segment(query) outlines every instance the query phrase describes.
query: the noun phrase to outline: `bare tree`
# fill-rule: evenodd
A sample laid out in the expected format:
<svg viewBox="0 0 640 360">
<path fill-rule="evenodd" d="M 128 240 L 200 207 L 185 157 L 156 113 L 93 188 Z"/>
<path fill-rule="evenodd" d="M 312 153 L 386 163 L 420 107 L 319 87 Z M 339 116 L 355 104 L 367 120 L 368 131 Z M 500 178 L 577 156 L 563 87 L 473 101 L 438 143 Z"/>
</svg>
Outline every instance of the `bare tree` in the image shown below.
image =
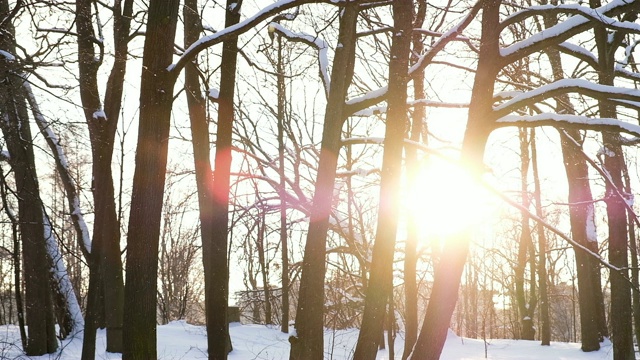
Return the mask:
<svg viewBox="0 0 640 360">
<path fill-rule="evenodd" d="M 408 0 L 393 2 L 393 13 L 394 25 L 389 67 L 389 90 L 387 96 L 388 105 L 380 188 L 380 200 L 376 233 L 371 262 L 371 272 L 366 292 L 363 319 L 353 359 L 372 359 L 376 357 L 378 343 L 383 330 L 385 307 L 392 295 L 393 273 L 392 269 L 398 222 L 400 180 L 402 169 L 402 152 L 407 120 L 407 94 L 408 70 L 413 22 L 413 2 Z"/>
<path fill-rule="evenodd" d="M 159 237 L 168 147 L 174 80 L 167 69 L 172 62 L 173 48 L 177 22 L 179 1 L 155 1 L 150 1 L 143 58 L 143 68 L 140 89 L 140 113 L 139 132 L 128 230 L 125 293 L 125 305 L 123 335 L 123 359 L 128 360 L 157 358 L 156 335 L 157 275 Z"/>
</svg>

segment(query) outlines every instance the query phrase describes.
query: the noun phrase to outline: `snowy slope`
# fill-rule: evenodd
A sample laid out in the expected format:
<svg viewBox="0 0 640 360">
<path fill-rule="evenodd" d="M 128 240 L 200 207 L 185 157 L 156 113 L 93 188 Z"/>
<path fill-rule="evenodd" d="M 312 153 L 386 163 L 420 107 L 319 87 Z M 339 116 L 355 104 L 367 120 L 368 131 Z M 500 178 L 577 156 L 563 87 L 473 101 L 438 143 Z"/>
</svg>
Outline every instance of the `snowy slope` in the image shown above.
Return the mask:
<svg viewBox="0 0 640 360">
<path fill-rule="evenodd" d="M 512 359 L 579 360 L 612 359 L 612 351 L 609 343 L 605 344 L 600 351 L 591 353 L 580 352 L 579 344 L 554 343 L 549 347 L 541 347 L 537 341 L 491 340 L 486 345 L 488 359 Z M 229 356 L 229 360 L 270 359 L 287 359 L 289 348 L 286 334 L 280 333 L 276 327 L 268 327 L 260 325 L 248 325 L 232 324 L 230 328 L 234 350 Z M 160 359 L 179 360 L 206 359 L 206 340 L 204 328 L 179 321 L 158 327 L 158 353 Z M 481 340 L 461 338 L 450 332 L 441 359 L 446 360 L 475 360 L 485 359 L 485 343 Z M 357 336 L 357 330 L 339 330 L 325 333 L 325 359 L 341 360 L 350 358 Z M 18 328 L 14 326 L 0 326 L 0 359 L 29 359 L 21 353 Z M 51 356 L 34 357 L 30 358 L 41 360 L 49 359 L 76 360 L 80 358 L 82 342 L 80 337 L 62 343 L 62 352 Z M 119 354 L 105 354 L 105 331 L 98 331 L 97 359 L 120 359 Z M 400 358 L 402 351 L 402 339 L 399 335 L 396 344 L 396 358 Z M 377 360 L 388 360 L 388 353 L 382 350 L 378 356 Z"/>
</svg>

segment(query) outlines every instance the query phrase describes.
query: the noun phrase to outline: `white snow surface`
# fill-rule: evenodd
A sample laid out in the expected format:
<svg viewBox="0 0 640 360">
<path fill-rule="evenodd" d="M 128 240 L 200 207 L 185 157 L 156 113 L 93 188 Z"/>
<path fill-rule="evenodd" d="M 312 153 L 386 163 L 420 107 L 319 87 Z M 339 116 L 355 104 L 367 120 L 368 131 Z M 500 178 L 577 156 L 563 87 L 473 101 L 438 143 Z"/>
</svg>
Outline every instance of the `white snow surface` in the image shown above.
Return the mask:
<svg viewBox="0 0 640 360">
<path fill-rule="evenodd" d="M 500 360 L 513 359 L 527 360 L 534 359 L 557 360 L 581 360 L 612 359 L 612 349 L 609 342 L 605 342 L 599 351 L 584 354 L 580 349 L 580 344 L 552 342 L 551 346 L 541 346 L 539 341 L 507 340 L 488 340 L 486 344 L 488 359 Z M 288 334 L 281 333 L 278 327 L 259 325 L 244 325 L 235 322 L 229 326 L 234 350 L 229 355 L 229 360 L 269 359 L 274 360 L 288 359 L 289 350 Z M 204 327 L 191 325 L 180 320 L 157 328 L 158 359 L 180 359 L 185 360 L 206 359 L 206 339 Z M 82 343 L 81 335 L 69 340 L 64 341 L 58 354 L 30 358 L 21 354 L 18 327 L 3 324 L 0 328 L 0 356 L 4 359 L 36 359 L 41 360 L 50 359 L 73 360 L 80 359 Z M 483 340 L 460 338 L 450 331 L 440 360 L 476 360 L 485 359 L 485 344 Z M 358 335 L 358 330 L 325 331 L 325 359 L 346 360 L 351 358 Z M 98 330 L 96 359 L 121 359 L 121 354 L 105 353 L 105 330 Z M 403 334 L 399 333 L 396 341 L 395 358 L 400 360 L 402 352 Z M 385 349 L 378 352 L 377 360 L 389 360 L 389 355 Z"/>
</svg>

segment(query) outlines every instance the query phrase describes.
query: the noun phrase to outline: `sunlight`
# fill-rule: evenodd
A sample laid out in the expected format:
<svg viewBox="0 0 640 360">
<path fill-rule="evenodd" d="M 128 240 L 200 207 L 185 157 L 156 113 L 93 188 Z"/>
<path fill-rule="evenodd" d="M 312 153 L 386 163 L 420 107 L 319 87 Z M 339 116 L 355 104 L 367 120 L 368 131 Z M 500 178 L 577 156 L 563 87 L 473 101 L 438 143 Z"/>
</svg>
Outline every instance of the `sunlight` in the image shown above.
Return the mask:
<svg viewBox="0 0 640 360">
<path fill-rule="evenodd" d="M 418 215 L 418 221 L 423 237 L 431 238 L 436 237 L 446 237 L 457 233 L 471 226 L 479 225 L 489 219 L 494 212 L 493 199 L 483 187 L 476 181 L 472 179 L 467 170 L 456 164 L 436 157 L 432 157 L 424 162 L 419 170 L 416 184 L 407 195 L 407 208 Z"/>
</svg>

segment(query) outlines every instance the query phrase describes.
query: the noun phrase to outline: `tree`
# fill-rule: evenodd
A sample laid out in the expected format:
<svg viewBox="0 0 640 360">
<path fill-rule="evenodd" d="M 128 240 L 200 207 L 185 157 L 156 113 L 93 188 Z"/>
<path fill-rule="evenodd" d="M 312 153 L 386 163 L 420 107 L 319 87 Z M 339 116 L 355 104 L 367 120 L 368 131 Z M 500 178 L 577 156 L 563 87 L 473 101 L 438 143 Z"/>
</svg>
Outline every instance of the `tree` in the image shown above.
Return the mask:
<svg viewBox="0 0 640 360">
<path fill-rule="evenodd" d="M 404 271 L 404 284 L 406 311 L 404 352 L 401 359 L 406 360 L 409 356 L 418 336 L 418 288 L 416 278 L 416 268 L 418 259 L 417 250 L 419 233 L 418 228 L 418 214 L 411 212 L 407 224 L 407 238 L 405 248 Z M 416 147 L 405 146 L 405 158 L 409 188 L 413 188 L 417 185 L 418 163 L 417 151 Z M 411 118 L 410 139 L 415 142 L 420 142 L 421 136 L 426 125 L 425 119 L 426 107 L 418 106 L 414 111 Z M 419 71 L 413 76 L 414 99 L 424 99 L 426 94 L 424 83 L 424 71 Z M 419 1 L 414 23 L 414 29 L 421 28 L 425 19 L 427 7 L 426 0 Z M 418 33 L 414 33 L 412 41 L 413 53 L 422 54 L 424 50 L 423 37 Z M 415 62 L 417 60 L 414 56 L 411 60 Z"/>
<path fill-rule="evenodd" d="M 536 285 L 535 256 L 535 252 L 530 221 L 528 214 L 523 211 L 522 216 L 517 263 L 515 270 L 516 299 L 518 304 L 521 325 L 520 338 L 527 340 L 534 340 L 535 336 L 534 319 L 534 315 L 537 304 Z M 524 208 L 529 209 L 530 205 L 530 201 L 528 187 L 528 176 L 531 159 L 530 150 L 529 151 L 531 141 L 528 129 L 519 129 L 521 157 L 521 182 L 522 204 Z M 528 300 L 525 292 L 525 270 L 530 263 L 530 268 L 529 295 Z"/>
<path fill-rule="evenodd" d="M 18 199 L 18 224 L 21 235 L 25 284 L 25 311 L 28 334 L 25 351 L 27 355 L 35 356 L 54 352 L 58 346 L 55 332 L 53 308 L 52 289 L 48 272 L 50 263 L 47 252 L 45 238 L 43 209 L 36 169 L 26 98 L 23 86 L 24 79 L 21 75 L 22 71 L 16 57 L 16 48 L 15 29 L 11 21 L 4 21 L 2 25 L 5 34 L 0 41 L 0 49 L 4 50 L 0 65 L 0 70 L 3 81 L 0 90 L 0 108 L 5 119 L 0 126 L 5 139 L 10 156 L 9 161 L 14 173 L 16 185 L 16 195 Z M 12 19 L 8 1 L 1 1 L 0 8 L 1 18 Z"/>
<path fill-rule="evenodd" d="M 345 99 L 353 74 L 356 40 L 356 28 L 359 5 L 357 1 L 349 1 L 341 11 L 338 41 L 342 46 L 336 48 L 333 63 L 337 65 L 333 67 L 324 120 L 320 155 L 308 230 L 303 259 L 296 319 L 296 335 L 289 338 L 291 345 L 290 359 L 295 360 L 322 360 L 324 349 L 323 335 L 324 291 L 326 241 L 332 204 L 332 196 L 335 183 L 336 169 L 345 110 Z"/>
<path fill-rule="evenodd" d="M 402 169 L 402 154 L 407 119 L 407 96 L 408 68 L 413 22 L 413 2 L 409 0 L 393 1 L 393 14 L 394 24 L 389 67 L 389 90 L 387 96 L 388 105 L 380 188 L 380 198 L 377 227 L 371 262 L 371 270 L 366 293 L 363 319 L 353 359 L 372 359 L 376 357 L 378 341 L 383 330 L 385 307 L 392 295 L 393 273 L 392 269 L 398 222 L 400 180 Z"/>
<path fill-rule="evenodd" d="M 104 48 L 100 48 L 100 57 L 96 53 L 96 46 L 102 46 L 96 39 L 93 22 L 92 1 L 82 0 L 76 2 L 76 19 L 80 97 L 90 137 L 92 156 L 92 183 L 95 217 L 91 245 L 91 253 L 84 251 L 90 267 L 87 318 L 83 341 L 83 359 L 89 360 L 95 357 L 95 327 L 107 325 L 107 352 L 122 352 L 122 339 L 124 288 L 120 250 L 120 226 L 116 210 L 112 165 L 115 137 L 122 104 L 122 97 L 127 63 L 130 26 L 133 15 L 133 0 L 116 0 L 112 8 L 114 49 L 113 64 L 108 78 L 104 100 L 104 107 L 100 97 L 98 72 L 103 60 Z M 103 25 L 97 24 L 100 31 Z"/>
<path fill-rule="evenodd" d="M 172 62 L 173 46 L 177 23 L 179 0 L 164 1 L 154 0 L 149 3 L 147 27 L 143 56 L 143 68 L 140 89 L 140 110 L 138 143 L 136 155 L 136 166 L 134 174 L 127 242 L 127 251 L 125 293 L 125 307 L 123 333 L 123 360 L 157 358 L 156 332 L 157 276 L 159 235 L 164 188 L 174 81 L 171 74 L 167 69 Z"/>
<path fill-rule="evenodd" d="M 611 273 L 611 307 L 616 310 L 611 312 L 611 318 L 612 338 L 614 350 L 614 359 L 619 360 L 635 358 L 633 347 L 632 330 L 631 296 L 629 283 L 628 262 L 628 242 L 627 205 L 624 196 L 617 196 L 616 192 L 624 191 L 623 175 L 625 162 L 619 133 L 604 131 L 602 135 L 603 144 L 605 148 L 603 167 L 611 181 L 606 181 L 606 197 L 609 238 L 608 247 L 610 264 L 624 270 Z M 623 40 L 625 32 L 617 31 L 612 37 L 603 26 L 595 26 L 594 31 L 598 57 L 598 84 L 614 86 L 615 68 L 615 50 Z M 600 116 L 604 118 L 617 118 L 617 111 L 614 103 L 605 99 L 599 99 L 598 104 Z M 623 20 L 634 20 L 638 17 L 636 11 L 624 15 Z M 593 8 L 598 8 L 602 3 L 598 0 L 590 0 L 589 4 Z"/>
<path fill-rule="evenodd" d="M 547 238 L 544 226 L 539 222 L 536 227 L 538 238 L 538 279 L 540 311 L 540 333 L 541 345 L 550 345 L 551 337 L 551 328 L 549 310 L 548 279 L 547 270 Z M 542 207 L 540 181 L 539 176 L 538 157 L 538 153 L 536 145 L 535 129 L 533 129 L 531 140 L 531 159 L 533 172 L 535 205 L 536 215 L 541 218 L 544 218 Z"/>
<path fill-rule="evenodd" d="M 579 131 L 572 129 L 564 129 L 560 131 L 561 137 L 561 146 L 569 190 L 568 199 L 570 206 L 569 210 L 572 238 L 592 251 L 597 252 L 598 247 L 596 234 L 588 229 L 595 229 L 595 224 L 593 198 L 588 178 L 588 168 L 579 148 L 570 139 L 581 141 L 582 137 Z M 576 248 L 575 256 L 576 260 L 578 281 L 581 294 L 579 300 L 581 328 L 582 351 L 590 351 L 599 349 L 600 338 L 606 334 L 606 328 L 604 302 L 601 287 L 599 264 L 587 254 Z M 549 48 L 545 52 L 549 59 L 552 68 L 553 78 L 556 82 L 564 78 L 560 53 L 557 49 Z M 575 114 L 575 110 L 569 97 L 565 94 L 556 98 L 556 111 L 560 113 Z M 546 27 L 551 27 L 558 22 L 548 15 L 543 18 Z"/>
</svg>

